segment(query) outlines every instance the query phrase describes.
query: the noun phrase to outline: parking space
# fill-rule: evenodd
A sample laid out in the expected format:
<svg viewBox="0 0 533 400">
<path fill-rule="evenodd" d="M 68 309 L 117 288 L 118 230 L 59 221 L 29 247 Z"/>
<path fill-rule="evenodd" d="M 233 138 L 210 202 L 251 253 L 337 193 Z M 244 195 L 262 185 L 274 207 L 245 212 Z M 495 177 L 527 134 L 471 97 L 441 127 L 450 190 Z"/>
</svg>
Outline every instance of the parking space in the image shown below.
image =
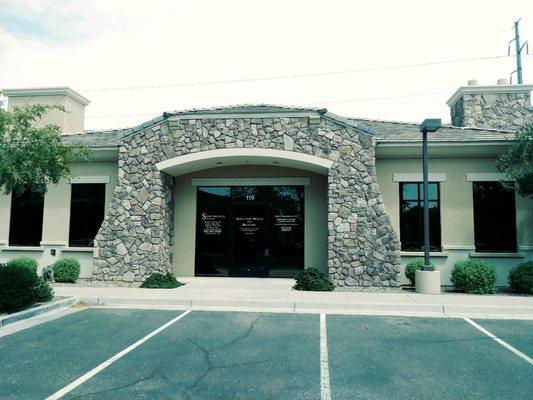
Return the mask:
<svg viewBox="0 0 533 400">
<path fill-rule="evenodd" d="M 88 309 L 0 338 L 0 362 L 3 368 L 0 383 L 0 399 L 36 398 L 94 399 L 156 398 L 161 399 L 397 399 L 433 398 L 438 399 L 530 399 L 533 392 L 532 365 L 463 319 L 400 317 L 389 317 L 293 314 L 194 311 L 184 314 L 178 311 L 106 309 Z M 527 355 L 532 356 L 532 321 L 500 320 L 474 320 L 479 324 Z"/>
<path fill-rule="evenodd" d="M 533 387 L 532 377 L 533 367 L 493 340 L 461 319 L 385 317 L 357 317 L 336 315 L 327 317 L 328 325 L 329 359 L 332 395 L 333 399 L 491 399 L 524 399 L 531 398 Z M 506 321 L 513 324 L 517 321 Z"/>
<path fill-rule="evenodd" d="M 486 319 L 474 319 L 474 321 L 482 326 L 496 336 L 531 357 L 533 357 L 533 320 L 516 320 L 510 321 L 506 320 Z"/>
<path fill-rule="evenodd" d="M 1 367 L 0 390 L 0 399 L 15 399 L 30 398 L 41 399 L 64 387 L 84 373 L 120 351 L 138 339 L 161 325 L 176 315 L 176 311 L 123 310 L 89 309 L 10 335 L 0 338 L 0 363 Z"/>
<path fill-rule="evenodd" d="M 316 378 L 320 373 L 319 358 L 318 315 L 294 315 L 289 318 L 282 314 L 193 312 L 177 324 L 173 325 L 144 345 L 141 351 L 132 351 L 93 379 L 83 384 L 66 398 L 105 399 L 146 398 L 171 399 L 189 398 L 214 399 L 289 398 L 320 399 L 319 382 Z"/>
</svg>

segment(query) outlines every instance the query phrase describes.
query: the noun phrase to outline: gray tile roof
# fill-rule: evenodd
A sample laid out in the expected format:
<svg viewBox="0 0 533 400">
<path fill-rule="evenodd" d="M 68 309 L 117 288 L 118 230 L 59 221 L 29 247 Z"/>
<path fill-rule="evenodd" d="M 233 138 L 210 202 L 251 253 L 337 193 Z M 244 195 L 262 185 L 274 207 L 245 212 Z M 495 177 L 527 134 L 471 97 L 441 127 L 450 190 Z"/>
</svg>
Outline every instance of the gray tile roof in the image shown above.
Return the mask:
<svg viewBox="0 0 533 400">
<path fill-rule="evenodd" d="M 182 110 L 167 112 L 141 124 L 131 128 L 96 131 L 85 131 L 84 133 L 63 135 L 64 142 L 76 142 L 98 147 L 118 146 L 122 138 L 159 123 L 171 116 L 202 114 L 203 115 L 230 114 L 290 113 L 316 112 L 324 117 L 355 128 L 376 137 L 378 143 L 405 143 L 422 141 L 418 124 L 406 122 L 377 120 L 357 118 L 347 118 L 336 115 L 322 108 L 309 108 L 289 107 L 276 105 L 260 104 L 258 105 L 240 105 L 199 109 Z M 444 126 L 438 131 L 429 135 L 429 140 L 433 142 L 488 142 L 511 141 L 516 138 L 512 131 L 478 128 L 464 128 L 449 126 Z"/>
<path fill-rule="evenodd" d="M 109 147 L 118 146 L 126 130 L 110 130 L 106 131 L 87 131 L 83 133 L 70 134 L 66 134 L 62 135 L 63 141 L 67 143 L 81 143 L 89 146 L 98 147 Z"/>
<path fill-rule="evenodd" d="M 435 133 L 430 133 L 428 136 L 429 141 L 436 142 L 486 142 L 511 141 L 515 139 L 515 135 L 512 131 L 480 128 L 465 128 L 450 126 L 444 126 Z M 365 119 L 361 119 L 357 118 L 352 120 L 368 126 L 373 133 L 377 138 L 377 143 L 398 143 L 421 142 L 420 125 L 414 123 Z"/>
<path fill-rule="evenodd" d="M 278 105 L 264 104 L 243 104 L 241 105 L 234 105 L 219 107 L 191 109 L 172 111 L 166 112 L 162 115 L 168 116 L 173 115 L 198 114 L 236 114 L 234 113 L 243 114 L 289 112 L 315 112 L 324 113 L 328 110 L 321 108 L 309 108 Z"/>
</svg>

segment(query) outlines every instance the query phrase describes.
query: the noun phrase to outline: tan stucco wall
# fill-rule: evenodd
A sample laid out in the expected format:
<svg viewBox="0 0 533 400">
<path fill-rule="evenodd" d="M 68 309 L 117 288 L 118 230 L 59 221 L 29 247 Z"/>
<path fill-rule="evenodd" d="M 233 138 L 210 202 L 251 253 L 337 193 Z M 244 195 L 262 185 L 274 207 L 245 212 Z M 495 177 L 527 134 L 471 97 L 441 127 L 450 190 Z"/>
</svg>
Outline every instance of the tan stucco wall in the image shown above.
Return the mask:
<svg viewBox="0 0 533 400">
<path fill-rule="evenodd" d="M 272 178 L 272 183 L 276 183 L 276 178 L 309 177 L 311 184 L 305 187 L 304 196 L 304 205 L 305 211 L 304 222 L 305 226 L 304 237 L 304 263 L 307 268 L 311 266 L 326 268 L 327 264 L 327 177 L 322 175 L 296 169 L 278 167 L 256 166 L 244 167 L 225 167 L 201 171 L 175 178 L 175 202 L 174 223 L 173 256 L 174 273 L 178 276 L 194 276 L 196 224 L 196 186 L 191 185 L 191 178 Z"/>
<path fill-rule="evenodd" d="M 248 166 L 245 170 L 241 167 L 231 167 L 202 171 L 183 176 L 175 179 L 175 222 L 173 254 L 174 272 L 180 276 L 194 275 L 194 254 L 196 199 L 196 190 L 190 183 L 191 178 L 214 177 L 222 178 L 247 177 L 311 177 L 311 185 L 305 188 L 305 265 L 324 267 L 327 260 L 327 177 L 296 169 L 270 167 Z M 449 284 L 449 274 L 455 262 L 469 257 L 469 253 L 474 251 L 472 182 L 467 182 L 466 173 L 497 173 L 493 158 L 430 158 L 430 173 L 446 173 L 446 181 L 441 183 L 441 219 L 443 252 L 435 255 L 432 260 L 442 272 L 442 284 Z M 90 277 L 92 272 L 92 251 L 75 251 L 63 250 L 68 239 L 70 208 L 70 184 L 63 183 L 49 188 L 45 198 L 42 246 L 30 249 L 12 248 L 8 247 L 11 196 L 0 195 L 0 263 L 22 255 L 37 258 L 41 266 L 47 265 L 62 257 L 76 257 L 82 262 L 82 277 Z M 378 158 L 376 162 L 378 183 L 394 229 L 399 233 L 399 182 L 393 182 L 393 173 L 421 173 L 421 163 L 419 159 L 409 158 Z M 484 257 L 496 266 L 499 285 L 507 285 L 508 270 L 513 266 L 528 259 L 533 259 L 533 200 L 516 196 L 517 226 L 517 241 L 522 258 L 498 257 Z M 77 163 L 73 165 L 74 172 L 81 176 L 109 176 L 110 182 L 106 187 L 106 209 L 112 197 L 117 178 L 117 163 L 107 162 Z M 404 253 L 401 260 L 404 264 L 415 257 Z M 58 249 L 55 257 L 50 254 L 50 249 Z"/>
<path fill-rule="evenodd" d="M 58 110 L 52 110 L 48 111 L 41 121 L 37 123 L 37 126 L 43 126 L 47 124 L 54 124 L 60 127 L 62 133 L 71 133 L 82 132 L 84 129 L 85 111 L 85 107 L 75 100 L 64 94 L 57 95 L 37 96 L 25 96 L 9 97 L 8 102 L 8 109 L 11 110 L 15 107 L 23 107 L 27 105 L 31 105 L 38 104 L 55 106 L 56 105 L 63 106 L 67 112 L 63 112 Z"/>
<path fill-rule="evenodd" d="M 473 190 L 471 182 L 467 181 L 467 173 L 498 173 L 495 164 L 495 158 L 491 157 L 468 158 L 462 157 L 455 158 L 431 158 L 429 164 L 429 173 L 446 173 L 446 181 L 440 183 L 441 231 L 443 252 L 437 255 L 432 260 L 442 272 L 442 284 L 450 284 L 449 275 L 454 263 L 458 260 L 468 258 L 470 252 L 474 252 Z M 500 257 L 482 257 L 492 262 L 496 266 L 498 285 L 507 285 L 507 275 L 510 268 L 515 265 L 533 257 L 533 200 L 524 198 L 516 194 L 517 242 L 522 258 Z M 394 173 L 421 173 L 421 159 L 378 158 L 376 164 L 378 181 L 387 211 L 393 227 L 399 235 L 399 182 L 393 182 Z M 404 264 L 413 258 L 402 253 L 402 263 Z"/>
<path fill-rule="evenodd" d="M 92 273 L 92 249 L 68 249 L 68 244 L 70 211 L 71 191 L 71 184 L 64 182 L 57 185 L 50 185 L 45 196 L 43 215 L 43 230 L 41 246 L 33 248 L 16 247 L 12 248 L 8 246 L 9 235 L 10 213 L 11 195 L 0 195 L 0 262 L 4 262 L 14 257 L 25 256 L 33 257 L 37 259 L 41 267 L 50 264 L 63 257 L 74 257 L 79 259 L 82 267 L 81 277 L 90 277 Z M 107 162 L 83 162 L 73 163 L 72 168 L 75 175 L 81 177 L 109 177 L 109 182 L 106 186 L 106 210 L 111 200 L 117 180 L 118 167 L 116 162 L 111 161 Z M 50 250 L 56 249 L 56 256 L 52 256 Z"/>
</svg>

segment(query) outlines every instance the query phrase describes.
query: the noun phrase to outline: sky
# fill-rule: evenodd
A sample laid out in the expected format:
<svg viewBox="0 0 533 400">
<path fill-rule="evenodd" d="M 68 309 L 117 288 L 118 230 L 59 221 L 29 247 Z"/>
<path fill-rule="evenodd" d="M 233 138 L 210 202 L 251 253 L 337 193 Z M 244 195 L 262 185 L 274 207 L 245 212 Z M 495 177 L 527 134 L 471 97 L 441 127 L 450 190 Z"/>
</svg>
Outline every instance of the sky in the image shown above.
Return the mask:
<svg viewBox="0 0 533 400">
<path fill-rule="evenodd" d="M 533 1 L 380 0 L 366 1 L 262 0 L 188 1 L 166 0 L 139 1 L 131 0 L 0 0 L 0 88 L 68 86 L 92 100 L 86 111 L 85 129 L 102 129 L 134 126 L 166 111 L 227 105 L 260 103 L 327 108 L 331 112 L 350 117 L 418 122 L 430 116 L 449 122 L 449 110 L 445 103 L 458 87 L 473 78 L 486 85 L 496 84 L 498 78 L 507 78 L 515 68 L 515 57 L 507 57 L 508 43 L 514 37 L 513 22 L 521 17 L 520 30 L 522 40 L 533 39 Z M 523 56 L 524 83 L 533 83 L 533 56 Z"/>
</svg>

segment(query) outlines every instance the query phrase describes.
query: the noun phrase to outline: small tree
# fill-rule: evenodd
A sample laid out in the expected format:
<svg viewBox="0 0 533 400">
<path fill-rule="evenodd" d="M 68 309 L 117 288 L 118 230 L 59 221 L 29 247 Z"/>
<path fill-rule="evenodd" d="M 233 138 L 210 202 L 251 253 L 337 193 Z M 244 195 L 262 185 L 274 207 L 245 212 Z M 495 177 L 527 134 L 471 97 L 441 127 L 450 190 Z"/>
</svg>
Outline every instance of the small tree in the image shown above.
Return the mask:
<svg viewBox="0 0 533 400">
<path fill-rule="evenodd" d="M 90 152 L 83 144 L 67 143 L 62 142 L 60 129 L 57 125 L 49 124 L 42 127 L 36 127 L 37 124 L 48 111 L 55 109 L 66 112 L 62 106 L 50 106 L 37 104 L 20 108 L 16 107 L 11 111 L 0 110 L 0 187 L 5 194 L 15 193 L 20 194 L 29 189 L 37 189 L 45 192 L 47 184 L 57 184 L 63 179 L 68 179 L 73 176 L 70 165 L 71 161 L 88 159 Z"/>
<path fill-rule="evenodd" d="M 522 196 L 527 197 L 533 194 L 533 124 L 526 124 L 516 132 L 516 140 L 505 153 L 500 156 L 496 164 L 499 171 L 506 174 L 506 182 L 501 182 L 504 186 L 510 189 L 516 189 Z"/>
</svg>

